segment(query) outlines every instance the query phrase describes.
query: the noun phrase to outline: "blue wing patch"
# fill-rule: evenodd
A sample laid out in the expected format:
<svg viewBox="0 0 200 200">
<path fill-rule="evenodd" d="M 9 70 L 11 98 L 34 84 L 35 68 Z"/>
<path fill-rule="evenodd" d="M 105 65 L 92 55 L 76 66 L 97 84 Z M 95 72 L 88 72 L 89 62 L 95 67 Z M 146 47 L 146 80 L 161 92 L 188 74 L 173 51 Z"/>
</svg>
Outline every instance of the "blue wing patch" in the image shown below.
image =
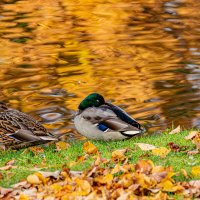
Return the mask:
<svg viewBox="0 0 200 200">
<path fill-rule="evenodd" d="M 97 126 L 99 130 L 103 131 L 103 132 L 109 129 L 108 128 L 108 127 L 103 124 L 98 124 Z"/>
</svg>

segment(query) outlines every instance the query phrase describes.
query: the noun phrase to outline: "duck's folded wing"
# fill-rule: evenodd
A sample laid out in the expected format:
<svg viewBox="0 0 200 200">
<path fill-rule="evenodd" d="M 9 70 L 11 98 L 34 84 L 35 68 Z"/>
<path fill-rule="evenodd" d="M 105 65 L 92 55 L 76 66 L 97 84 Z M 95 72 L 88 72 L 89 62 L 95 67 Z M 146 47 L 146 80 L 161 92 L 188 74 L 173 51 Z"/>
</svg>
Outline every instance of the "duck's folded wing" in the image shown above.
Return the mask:
<svg viewBox="0 0 200 200">
<path fill-rule="evenodd" d="M 21 142 L 25 142 L 40 141 L 52 141 L 57 140 L 56 138 L 49 136 L 46 135 L 42 136 L 38 136 L 34 135 L 31 131 L 27 130 L 20 129 L 18 130 L 14 133 L 13 134 L 9 134 L 8 136 Z"/>
<path fill-rule="evenodd" d="M 140 129 L 129 124 L 123 121 L 111 110 L 107 108 L 96 108 L 92 107 L 94 108 L 89 108 L 85 110 L 82 114 L 83 118 L 84 118 L 92 123 L 97 125 L 98 128 L 102 131 L 117 131 L 127 135 L 127 136 L 131 136 L 142 133 Z"/>
</svg>

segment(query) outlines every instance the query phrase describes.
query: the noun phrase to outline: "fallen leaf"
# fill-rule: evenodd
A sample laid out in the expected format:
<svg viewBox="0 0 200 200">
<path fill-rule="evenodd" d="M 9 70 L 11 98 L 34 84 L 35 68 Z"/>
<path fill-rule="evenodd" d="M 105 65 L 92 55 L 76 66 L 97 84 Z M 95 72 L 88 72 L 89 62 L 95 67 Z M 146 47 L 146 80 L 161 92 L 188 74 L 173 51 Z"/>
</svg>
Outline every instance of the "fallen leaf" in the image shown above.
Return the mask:
<svg viewBox="0 0 200 200">
<path fill-rule="evenodd" d="M 168 133 L 170 134 L 176 134 L 181 132 L 181 128 L 180 125 L 174 129 L 173 130 Z"/>
<path fill-rule="evenodd" d="M 196 166 L 192 167 L 191 174 L 192 172 L 192 175 L 196 177 L 200 177 L 200 166 Z"/>
<path fill-rule="evenodd" d="M 146 151 L 152 150 L 158 148 L 155 146 L 150 144 L 142 143 L 133 143 L 137 146 L 141 149 L 141 150 Z"/>
<path fill-rule="evenodd" d="M 3 167 L 0 167 L 0 170 L 4 171 L 5 170 L 9 170 L 14 166 L 10 165 L 7 165 Z"/>
<path fill-rule="evenodd" d="M 190 140 L 196 136 L 199 132 L 200 131 L 190 131 L 189 133 L 185 138 L 186 140 Z"/>
<path fill-rule="evenodd" d="M 70 144 L 63 141 L 60 141 L 56 143 L 56 149 L 57 151 L 64 150 L 70 147 Z"/>
<path fill-rule="evenodd" d="M 193 181 L 189 181 L 189 188 L 190 189 L 186 190 L 190 196 L 197 197 L 199 197 L 200 195 L 200 180 L 191 180 Z M 196 199 L 200 199 L 198 198 L 193 198 Z"/>
<path fill-rule="evenodd" d="M 154 149 L 152 151 L 153 156 L 154 155 L 162 157 L 160 158 L 165 158 L 170 151 L 170 150 L 165 147 L 162 147 Z"/>
<path fill-rule="evenodd" d="M 13 159 L 9 161 L 5 164 L 8 165 L 14 165 L 15 164 L 15 160 Z"/>
<path fill-rule="evenodd" d="M 155 181 L 156 179 L 157 184 L 158 183 L 162 182 L 160 181 L 167 177 L 168 173 L 169 172 L 164 171 L 162 172 L 156 172 L 151 175 L 152 179 L 153 177 Z"/>
<path fill-rule="evenodd" d="M 33 174 L 29 175 L 27 178 L 27 182 L 33 184 L 38 184 L 42 183 L 42 182 L 37 175 Z"/>
<path fill-rule="evenodd" d="M 77 179 L 76 178 L 76 182 L 78 186 L 77 191 L 78 191 L 78 195 L 85 196 L 89 194 L 91 190 L 91 185 L 90 184 L 87 180 Z"/>
<path fill-rule="evenodd" d="M 28 187 L 30 187 L 30 184 L 26 183 L 28 182 L 24 180 L 25 181 L 22 181 L 13 185 L 13 188 L 17 188 L 24 187 L 25 189 L 26 185 Z"/>
<path fill-rule="evenodd" d="M 149 174 L 152 170 L 154 166 L 152 161 L 150 160 L 140 160 L 136 163 L 135 168 L 136 172 L 144 173 L 145 174 Z"/>
<path fill-rule="evenodd" d="M 192 150 L 187 152 L 188 155 L 192 155 L 199 154 L 200 153 L 199 150 Z"/>
<path fill-rule="evenodd" d="M 193 181 L 189 181 L 189 184 L 194 187 L 198 188 L 200 192 L 200 180 L 191 180 Z"/>
<path fill-rule="evenodd" d="M 98 177 L 93 180 L 98 183 L 103 184 L 111 185 L 113 179 L 113 175 L 108 173 L 109 174 L 107 174 L 104 176 L 98 176 Z"/>
<path fill-rule="evenodd" d="M 119 162 L 118 165 L 117 163 L 113 169 L 112 168 L 111 174 L 114 174 L 119 172 L 121 168 Z"/>
<path fill-rule="evenodd" d="M 0 186 L 0 198 L 4 196 L 13 191 L 13 189 L 9 188 L 4 188 Z"/>
<path fill-rule="evenodd" d="M 35 154 L 44 153 L 44 149 L 42 147 L 35 146 L 27 148 Z"/>
<path fill-rule="evenodd" d="M 30 200 L 30 198 L 26 195 L 22 193 L 21 192 L 19 199 L 20 200 Z"/>
<path fill-rule="evenodd" d="M 59 192 L 63 187 L 60 185 L 56 183 L 55 183 L 50 186 L 55 192 Z"/>
<path fill-rule="evenodd" d="M 58 169 L 57 171 L 51 172 L 39 171 L 40 175 L 41 173 L 44 178 L 53 177 L 56 179 L 59 177 L 60 173 L 60 172 Z"/>
<path fill-rule="evenodd" d="M 126 159 L 125 154 L 127 151 L 127 149 L 118 149 L 120 150 L 116 150 L 112 152 L 111 160 L 115 162 L 119 162 L 125 160 Z"/>
<path fill-rule="evenodd" d="M 169 143 L 168 144 L 168 145 L 172 151 L 177 152 L 181 151 L 180 145 L 179 147 L 177 144 L 176 144 L 172 142 L 171 142 Z"/>
<path fill-rule="evenodd" d="M 83 149 L 85 153 L 90 154 L 95 154 L 99 151 L 98 150 L 95 145 L 88 141 L 89 142 L 85 142 L 83 145 Z"/>
</svg>

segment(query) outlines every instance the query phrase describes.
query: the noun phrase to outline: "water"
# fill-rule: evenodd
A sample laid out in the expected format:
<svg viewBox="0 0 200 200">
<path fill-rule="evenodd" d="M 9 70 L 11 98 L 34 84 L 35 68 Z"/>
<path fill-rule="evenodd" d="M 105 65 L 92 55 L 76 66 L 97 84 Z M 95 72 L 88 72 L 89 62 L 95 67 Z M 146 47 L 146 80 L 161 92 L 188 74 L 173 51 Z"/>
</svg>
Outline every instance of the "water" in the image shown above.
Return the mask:
<svg viewBox="0 0 200 200">
<path fill-rule="evenodd" d="M 85 96 L 92 92 L 102 93 L 106 99 L 123 108 L 147 128 L 149 133 L 158 132 L 179 124 L 184 128 L 200 127 L 200 30 L 200 2 L 196 0 L 175 0 L 171 1 L 161 0 L 110 0 L 106 1 L 92 0 L 39 0 L 33 1 L 23 0 L 19 1 L 13 0 L 5 0 L 0 2 L 0 100 L 6 102 L 12 107 L 31 114 L 53 132 L 57 134 L 64 133 L 73 138 L 78 137 L 74 130 L 73 117 L 79 103 Z"/>
</svg>

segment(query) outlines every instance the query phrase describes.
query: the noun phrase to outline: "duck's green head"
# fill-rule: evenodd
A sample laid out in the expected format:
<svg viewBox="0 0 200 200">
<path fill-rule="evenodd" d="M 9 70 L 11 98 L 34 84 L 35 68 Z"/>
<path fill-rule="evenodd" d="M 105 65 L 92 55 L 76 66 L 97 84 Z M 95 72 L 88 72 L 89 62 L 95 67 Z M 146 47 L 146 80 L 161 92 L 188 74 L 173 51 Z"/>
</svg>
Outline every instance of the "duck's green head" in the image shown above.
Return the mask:
<svg viewBox="0 0 200 200">
<path fill-rule="evenodd" d="M 93 93 L 89 95 L 80 103 L 80 104 L 78 108 L 79 110 L 83 110 L 89 107 L 98 107 L 104 104 L 105 102 L 105 101 L 102 95 L 101 95 L 97 93 Z"/>
</svg>

